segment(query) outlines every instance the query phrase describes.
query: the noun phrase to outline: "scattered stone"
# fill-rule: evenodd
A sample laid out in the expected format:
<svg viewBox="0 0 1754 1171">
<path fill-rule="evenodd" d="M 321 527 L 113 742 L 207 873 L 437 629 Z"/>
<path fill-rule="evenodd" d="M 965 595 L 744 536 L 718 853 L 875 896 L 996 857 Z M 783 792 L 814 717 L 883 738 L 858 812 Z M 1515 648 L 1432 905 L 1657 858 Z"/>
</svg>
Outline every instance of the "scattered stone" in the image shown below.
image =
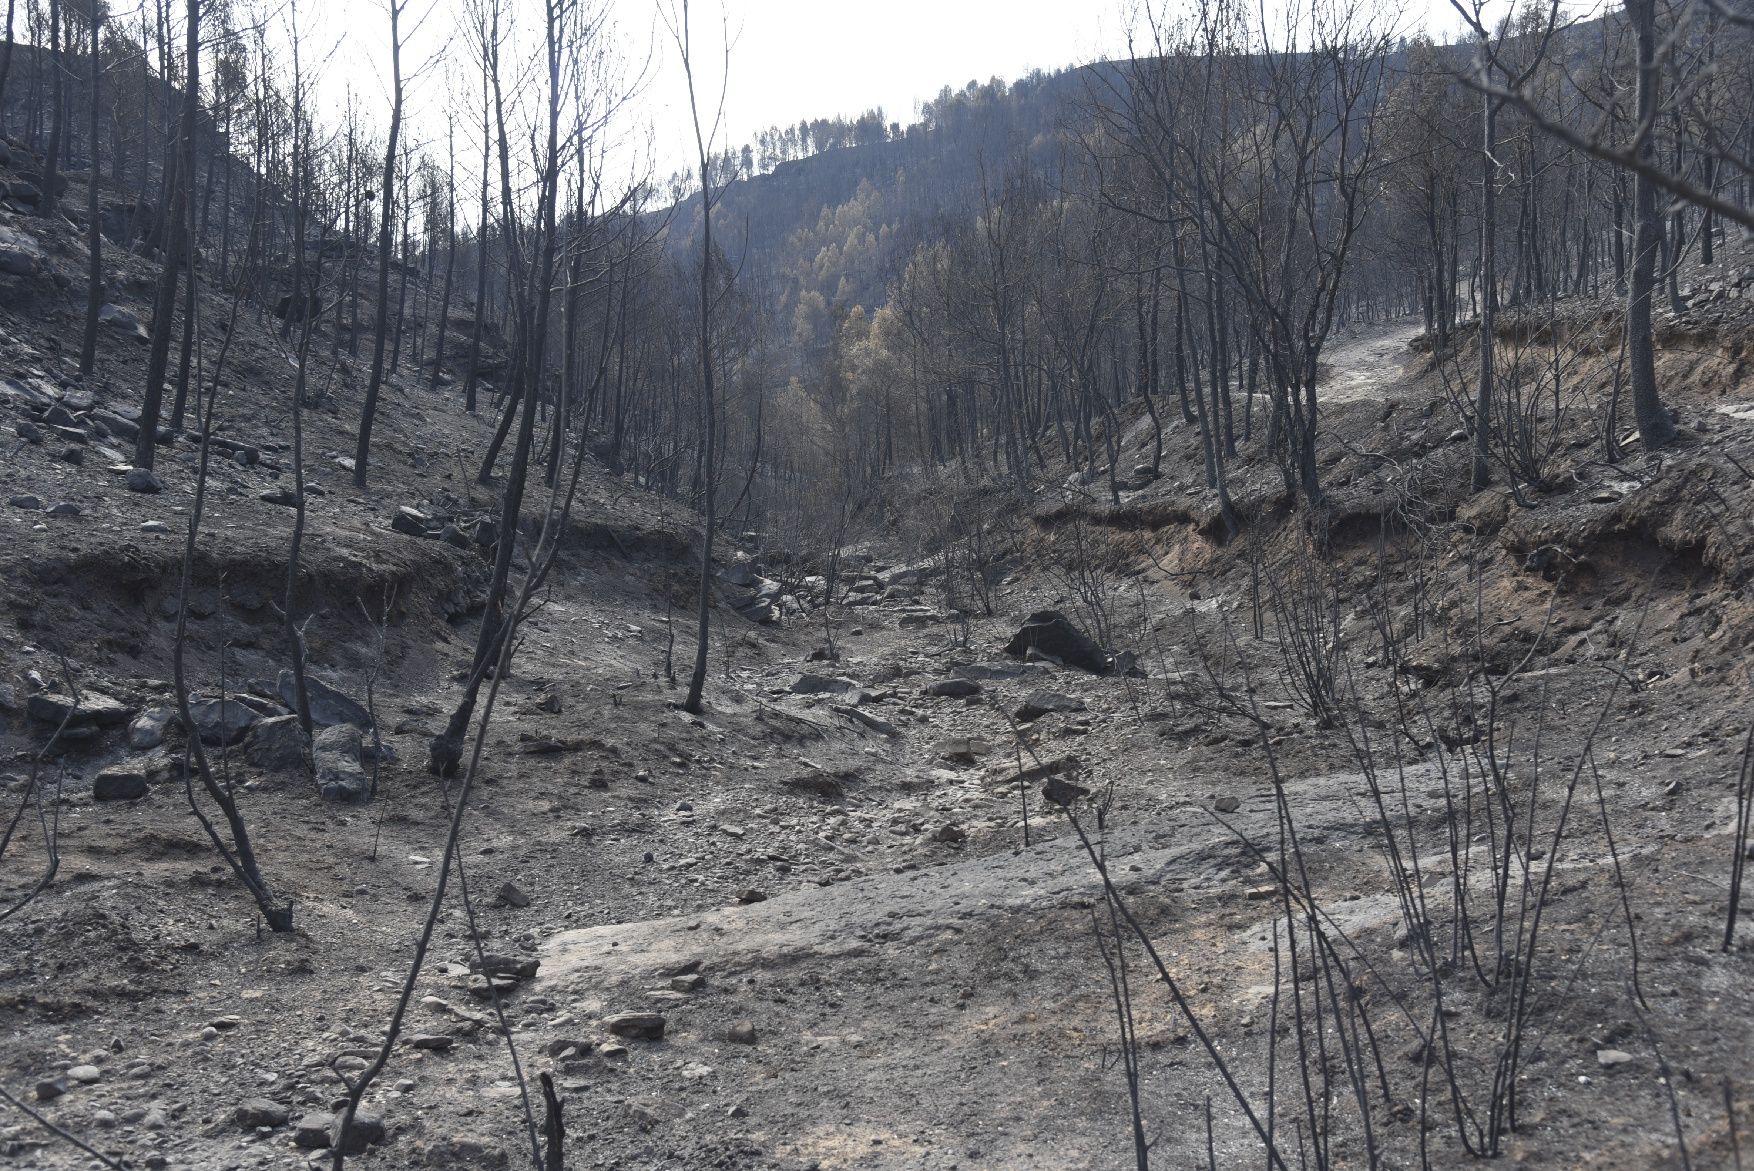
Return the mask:
<svg viewBox="0 0 1754 1171">
<path fill-rule="evenodd" d="M 790 688 L 792 694 L 842 694 L 859 691 L 859 684 L 849 679 L 826 676 L 809 672 L 800 675 Z"/>
<path fill-rule="evenodd" d="M 328 1149 L 331 1144 L 331 1128 L 335 1121 L 329 1116 L 317 1114 L 307 1114 L 298 1119 L 293 1126 L 292 1138 L 295 1146 L 304 1149 Z"/>
<path fill-rule="evenodd" d="M 938 742 L 934 747 L 935 754 L 941 758 L 955 763 L 969 765 L 977 763 L 979 758 L 989 754 L 991 750 L 991 745 L 982 740 L 964 737 L 953 737 Z"/>
<path fill-rule="evenodd" d="M 115 727 L 127 722 L 134 713 L 133 709 L 105 695 L 88 690 L 83 692 L 77 704 L 70 697 L 46 692 L 33 695 L 27 700 L 27 712 L 31 718 L 45 724 L 58 725 L 65 721 L 69 726 L 80 725 L 100 727 Z"/>
<path fill-rule="evenodd" d="M 836 704 L 831 706 L 831 710 L 850 719 L 883 736 L 892 737 L 899 735 L 899 729 L 893 724 L 853 706 Z"/>
<path fill-rule="evenodd" d="M 152 470 L 140 467 L 133 467 L 126 473 L 126 484 L 129 491 L 141 494 L 158 494 L 164 490 L 164 483 Z"/>
<path fill-rule="evenodd" d="M 966 841 L 968 835 L 964 829 L 954 824 L 946 824 L 939 827 L 932 835 L 933 841 L 945 844 L 957 844 Z"/>
<path fill-rule="evenodd" d="M 506 882 L 498 889 L 497 896 L 501 903 L 516 908 L 525 908 L 529 906 L 532 900 L 528 894 L 511 882 Z"/>
<path fill-rule="evenodd" d="M 214 746 L 230 746 L 239 743 L 261 717 L 258 713 L 238 700 L 228 699 L 195 699 L 190 701 L 189 710 L 197 734 L 203 743 Z"/>
<path fill-rule="evenodd" d="M 71 1086 L 70 1080 L 64 1076 L 41 1080 L 36 1083 L 34 1090 L 37 1101 L 42 1102 L 50 1101 L 60 1097 L 67 1093 Z"/>
<path fill-rule="evenodd" d="M 1107 674 L 1111 667 L 1111 659 L 1108 653 L 1061 612 L 1054 610 L 1042 610 L 1031 614 L 1005 648 L 1007 654 L 1020 658 L 1032 651 L 1066 665 L 1095 674 Z"/>
<path fill-rule="evenodd" d="M 757 1041 L 757 1034 L 756 1029 L 752 1021 L 745 1019 L 734 1022 L 727 1028 L 725 1038 L 727 1042 L 745 1045 L 754 1045 Z"/>
<path fill-rule="evenodd" d="M 134 800 L 147 796 L 149 789 L 148 778 L 144 770 L 136 763 L 125 762 L 107 767 L 96 774 L 93 780 L 93 799 L 99 801 L 113 801 Z"/>
<path fill-rule="evenodd" d="M 965 698 L 981 694 L 983 689 L 981 684 L 973 680 L 960 678 L 952 678 L 935 682 L 926 687 L 925 694 L 936 697 L 951 698 Z"/>
<path fill-rule="evenodd" d="M 737 902 L 742 905 L 749 905 L 766 901 L 769 896 L 763 892 L 750 887 L 739 892 L 737 896 Z"/>
<path fill-rule="evenodd" d="M 1042 788 L 1043 797 L 1051 803 L 1066 809 L 1080 798 L 1089 795 L 1089 789 L 1058 777 L 1048 777 Z"/>
<path fill-rule="evenodd" d="M 23 231 L 7 225 L 0 225 L 0 273 L 15 276 L 31 276 L 43 270 L 47 262 L 40 246 L 34 237 Z M 13 180 L 7 191 L 13 199 L 34 205 L 41 197 L 41 193 L 31 184 L 22 180 Z"/>
<path fill-rule="evenodd" d="M 258 499 L 270 504 L 286 507 L 297 507 L 299 502 L 297 494 L 291 488 L 279 488 L 266 491 L 259 494 Z"/>
<path fill-rule="evenodd" d="M 470 963 L 471 970 L 523 980 L 535 978 L 540 966 L 540 960 L 534 957 L 501 955 L 490 952 Z"/>
<path fill-rule="evenodd" d="M 670 979 L 669 986 L 672 991 L 684 993 L 695 993 L 703 990 L 706 984 L 706 978 L 704 974 L 696 972 L 676 976 Z"/>
<path fill-rule="evenodd" d="M 611 1034 L 630 1039 L 657 1040 L 665 1036 L 666 1018 L 660 1013 L 645 1011 L 631 1011 L 611 1015 L 603 1019 L 604 1026 Z"/>
<path fill-rule="evenodd" d="M 164 741 L 172 724 L 179 719 L 177 711 L 169 707 L 155 707 L 144 710 L 130 722 L 127 734 L 128 745 L 139 752 L 159 747 Z"/>
<path fill-rule="evenodd" d="M 312 758 L 316 783 L 322 798 L 338 801 L 357 801 L 367 797 L 369 790 L 369 780 L 361 765 L 363 738 L 360 729 L 352 724 L 342 723 L 324 729 L 316 734 L 312 748 Z"/>
<path fill-rule="evenodd" d="M 307 757 L 308 743 L 298 715 L 284 715 L 262 719 L 254 725 L 245 748 L 245 759 L 254 766 L 269 771 L 279 771 L 302 767 Z"/>
<path fill-rule="evenodd" d="M 1220 813 L 1235 813 L 1240 807 L 1240 800 L 1233 796 L 1218 797 L 1214 802 L 1214 809 Z"/>
<path fill-rule="evenodd" d="M 16 494 L 9 497 L 8 503 L 13 507 L 31 511 L 39 511 L 43 508 L 40 499 L 34 495 L 26 494 Z"/>
<path fill-rule="evenodd" d="M 305 688 L 312 721 L 316 727 L 323 728 L 346 724 L 368 731 L 374 726 L 371 716 L 365 707 L 342 692 L 306 673 Z M 282 669 L 276 678 L 276 691 L 283 703 L 292 710 L 297 711 L 296 679 L 291 669 Z"/>
<path fill-rule="evenodd" d="M 1021 722 L 1030 722 L 1050 713 L 1080 712 L 1087 710 L 1086 704 L 1077 698 L 1050 691 L 1039 691 L 1030 695 L 1014 713 L 1015 718 Z"/>
<path fill-rule="evenodd" d="M 116 303 L 104 302 L 98 308 L 98 322 L 127 334 L 140 329 L 140 319 Z"/>
<path fill-rule="evenodd" d="M 151 520 L 140 523 L 140 531 L 144 533 L 159 534 L 168 533 L 170 530 L 168 525 L 161 521 Z"/>
<path fill-rule="evenodd" d="M 236 1124 L 245 1130 L 253 1130 L 259 1127 L 277 1128 L 286 1125 L 290 1117 L 289 1108 L 267 1098 L 252 1098 L 236 1107 L 233 1117 Z"/>
<path fill-rule="evenodd" d="M 407 506 L 400 506 L 391 521 L 390 526 L 393 531 L 407 535 L 423 538 L 432 535 L 433 523 L 429 517 L 417 510 Z"/>
<path fill-rule="evenodd" d="M 453 1047 L 455 1038 L 442 1034 L 416 1034 L 409 1037 L 406 1043 L 412 1048 L 419 1050 L 435 1052 L 447 1052 Z"/>
<path fill-rule="evenodd" d="M 75 517 L 82 515 L 82 509 L 78 504 L 66 501 L 57 503 L 46 510 L 46 515 L 53 517 Z"/>
<path fill-rule="evenodd" d="M 368 1146 L 382 1144 L 387 1136 L 384 1121 L 378 1116 L 361 1111 L 356 1113 L 350 1125 L 344 1127 L 345 1111 L 337 1111 L 330 1126 L 328 1147 L 340 1149 L 344 1154 L 352 1155 L 364 1152 Z"/>
<path fill-rule="evenodd" d="M 79 1064 L 68 1069 L 67 1076 L 73 1080 L 85 1084 L 92 1084 L 101 1080 L 102 1072 L 99 1067 L 89 1064 Z"/>
<path fill-rule="evenodd" d="M 1612 1068 L 1632 1063 L 1634 1059 L 1633 1055 L 1623 1050 L 1607 1048 L 1597 1050 L 1596 1057 L 1599 1066 L 1605 1068 Z"/>
</svg>

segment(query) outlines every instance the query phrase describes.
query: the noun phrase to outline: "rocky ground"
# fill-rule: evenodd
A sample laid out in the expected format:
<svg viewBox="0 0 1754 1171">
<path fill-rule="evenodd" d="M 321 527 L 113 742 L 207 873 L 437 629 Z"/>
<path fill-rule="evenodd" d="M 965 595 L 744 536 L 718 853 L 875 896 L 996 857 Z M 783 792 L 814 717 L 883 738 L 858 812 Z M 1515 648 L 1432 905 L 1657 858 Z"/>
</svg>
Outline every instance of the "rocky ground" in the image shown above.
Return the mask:
<svg viewBox="0 0 1754 1171">
<path fill-rule="evenodd" d="M 1680 1167 L 1669 1092 L 1694 1166 L 1729 1166 L 1754 1052 L 1748 945 L 1720 950 L 1747 700 L 1740 508 L 1754 425 L 1722 406 L 1746 401 L 1744 336 L 1706 321 L 1666 355 L 1697 440 L 1665 460 L 1590 467 L 1526 510 L 1497 493 L 1407 515 L 1408 487 L 1452 465 L 1459 443 L 1419 360 L 1372 332 L 1332 374 L 1359 392 L 1333 415 L 1336 525 L 1323 572 L 1360 719 L 1318 719 L 1282 653 L 1287 611 L 1252 629 L 1263 566 L 1272 595 L 1300 598 L 1297 525 L 1273 522 L 1272 470 L 1238 468 L 1238 497 L 1260 540 L 1215 542 L 1206 491 L 1175 471 L 1131 485 L 1118 506 L 1074 492 L 1043 504 L 993 571 L 990 616 L 917 555 L 875 541 L 853 555 L 835 600 L 759 561 L 723 565 L 705 715 L 679 711 L 696 535 L 682 517 L 593 465 L 553 585 L 503 686 L 465 825 L 460 874 L 391 1065 L 370 1095 L 362 1167 L 529 1166 L 523 1098 L 549 1072 L 565 1105 L 568 1167 L 777 1168 L 1132 1167 L 1120 1033 L 1103 947 L 1104 889 L 1054 793 L 1088 790 L 1073 810 L 1102 840 L 1114 882 L 1252 1102 L 1292 1079 L 1282 887 L 1268 865 L 1289 807 L 1325 921 L 1355 946 L 1355 994 L 1382 1032 L 1372 1116 L 1388 1167 L 1467 1162 L 1414 1030 L 1422 990 L 1387 845 L 1419 845 L 1432 924 L 1453 923 L 1456 881 L 1486 882 L 1472 793 L 1483 744 L 1509 761 L 1526 840 L 1513 865 L 1547 890 L 1511 1159 L 1538 1166 Z M 0 325 L 0 400 L 11 430 L 0 480 L 0 768 L 16 826 L 1 866 L 0 1086 L 44 1118 L 131 1167 L 281 1167 L 328 1162 L 332 1105 L 381 1043 L 444 848 L 447 790 L 423 771 L 425 742 L 454 702 L 480 602 L 483 491 L 468 460 L 490 426 L 409 375 L 393 381 L 372 490 L 352 490 L 346 458 L 360 371 L 342 356 L 329 406 L 308 419 L 314 497 L 301 592 L 315 677 L 336 689 L 334 723 L 375 722 L 383 747 L 338 733 L 348 783 L 376 786 L 374 800 L 328 800 L 285 752 L 282 697 L 287 365 L 266 329 L 243 330 L 222 387 L 223 453 L 188 598 L 200 727 L 239 794 L 269 880 L 294 903 L 295 932 L 267 933 L 190 813 L 167 680 L 193 474 L 187 435 L 168 447 L 155 494 L 128 490 L 123 441 L 140 356 L 129 330 L 107 333 L 98 377 L 75 379 L 62 350 L 76 301 L 47 299 L 65 233 L 10 215 L 0 225 L 36 254 Z M 1129 943 L 1142 1116 L 1159 1166 L 1205 1166 L 1208 1134 L 1219 1166 L 1259 1165 L 1261 1150 L 1193 1028 Z M 1464 1098 L 1483 1104 L 1508 1018 L 1501 984 L 1457 977 L 1443 1006 Z M 1098 674 L 1008 650 L 1027 614 L 1053 606 L 1135 654 L 1134 672 Z M 85 1156 L 9 1105 L 0 1107 L 0 1167 L 85 1167 Z M 1365 1165 L 1357 1127 L 1335 1121 L 1333 1164 Z M 1199 467 L 1185 426 L 1170 433 L 1166 469 Z M 1081 579 L 1064 569 L 1070 541 L 1105 568 Z M 1379 618 L 1405 631 L 1392 658 L 1373 648 Z M 1303 1104 L 1278 1100 L 1287 1132 Z"/>
</svg>

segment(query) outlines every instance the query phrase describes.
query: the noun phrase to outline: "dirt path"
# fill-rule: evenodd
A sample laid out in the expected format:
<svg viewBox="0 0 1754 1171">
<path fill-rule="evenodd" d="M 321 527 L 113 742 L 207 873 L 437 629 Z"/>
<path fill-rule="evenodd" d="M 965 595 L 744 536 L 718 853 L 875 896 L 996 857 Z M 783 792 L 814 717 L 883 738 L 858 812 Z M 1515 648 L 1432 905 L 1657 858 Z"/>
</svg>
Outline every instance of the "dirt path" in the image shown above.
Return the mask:
<svg viewBox="0 0 1754 1171">
<path fill-rule="evenodd" d="M 1380 398 L 1403 379 L 1412 354 L 1409 343 L 1423 332 L 1423 322 L 1414 316 L 1380 324 L 1353 326 L 1335 332 L 1322 356 L 1319 392 L 1324 403 L 1340 403 Z"/>
</svg>

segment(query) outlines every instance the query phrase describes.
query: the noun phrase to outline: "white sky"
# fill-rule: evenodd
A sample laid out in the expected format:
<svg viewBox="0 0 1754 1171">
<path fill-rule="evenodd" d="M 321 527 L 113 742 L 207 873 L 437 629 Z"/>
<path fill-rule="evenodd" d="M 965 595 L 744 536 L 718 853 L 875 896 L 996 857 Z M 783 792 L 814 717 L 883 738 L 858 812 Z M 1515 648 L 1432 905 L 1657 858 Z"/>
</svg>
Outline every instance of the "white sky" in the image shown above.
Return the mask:
<svg viewBox="0 0 1754 1171">
<path fill-rule="evenodd" d="M 768 126 L 883 107 L 888 122 L 909 123 L 920 102 L 971 80 L 1016 79 L 1036 68 L 1050 71 L 1124 54 L 1132 0 L 692 0 L 692 17 L 702 99 L 710 107 L 719 94 L 725 32 L 731 39 L 724 119 L 716 146 L 740 146 Z M 460 172 L 473 172 L 479 146 L 478 79 L 457 22 L 468 0 L 411 0 L 411 13 L 429 12 L 406 43 L 405 69 L 414 76 L 409 98 L 412 137 L 442 163 L 447 124 L 456 124 Z M 652 175 L 660 181 L 692 156 L 692 136 L 676 49 L 659 17 L 660 0 L 603 0 L 630 74 L 645 69 L 645 86 L 620 129 L 652 157 Z M 299 0 L 301 26 L 309 42 L 330 38 L 336 50 L 322 70 L 321 95 L 337 111 L 350 84 L 374 123 L 387 111 L 388 40 L 385 0 Z M 1461 27 L 1448 0 L 1360 0 L 1379 7 L 1407 33 L 1425 25 L 1438 36 L 1452 35 Z M 526 67 L 539 61 L 542 0 L 505 0 L 518 43 L 509 47 L 505 59 Z M 432 62 L 446 50 L 462 63 L 453 70 Z"/>
</svg>

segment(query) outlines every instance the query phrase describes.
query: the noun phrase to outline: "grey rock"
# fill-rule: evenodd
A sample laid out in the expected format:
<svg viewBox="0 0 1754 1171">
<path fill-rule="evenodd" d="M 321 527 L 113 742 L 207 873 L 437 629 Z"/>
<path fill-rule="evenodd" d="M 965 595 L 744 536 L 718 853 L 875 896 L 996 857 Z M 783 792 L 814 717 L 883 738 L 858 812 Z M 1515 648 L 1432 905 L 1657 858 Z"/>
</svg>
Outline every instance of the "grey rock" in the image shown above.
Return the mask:
<svg viewBox="0 0 1754 1171">
<path fill-rule="evenodd" d="M 991 752 L 991 746 L 986 742 L 976 739 L 964 737 L 952 737 L 938 742 L 932 747 L 935 755 L 954 763 L 969 765 L 975 764 L 980 757 L 987 755 Z"/>
<path fill-rule="evenodd" d="M 82 514 L 82 509 L 78 504 L 66 501 L 57 503 L 46 510 L 47 515 L 54 517 L 74 517 Z"/>
<path fill-rule="evenodd" d="M 59 1076 L 54 1078 L 39 1080 L 34 1087 L 36 1099 L 40 1102 L 45 1102 L 53 1100 L 66 1094 L 71 1087 L 71 1080 L 64 1076 Z"/>
<path fill-rule="evenodd" d="M 455 1038 L 442 1034 L 417 1034 L 408 1038 L 406 1043 L 412 1048 L 425 1051 L 436 1052 L 446 1052 L 454 1046 Z"/>
<path fill-rule="evenodd" d="M 132 467 L 126 474 L 126 484 L 129 491 L 141 494 L 159 494 L 165 489 L 161 479 L 151 470 L 139 467 Z"/>
<path fill-rule="evenodd" d="M 727 1042 L 745 1045 L 755 1045 L 757 1040 L 757 1033 L 753 1022 L 745 1019 L 737 1021 L 727 1028 L 725 1038 Z"/>
<path fill-rule="evenodd" d="M 144 710 L 131 721 L 128 727 L 127 737 L 129 746 L 135 750 L 144 751 L 159 747 L 164 741 L 170 729 L 180 718 L 175 708 L 155 707 Z"/>
<path fill-rule="evenodd" d="M 1084 701 L 1059 693 L 1047 691 L 1039 691 L 1031 694 L 1015 712 L 1015 718 L 1022 722 L 1032 721 L 1050 713 L 1060 713 L 1084 711 L 1086 707 Z"/>
<path fill-rule="evenodd" d="M 1062 613 L 1055 610 L 1043 610 L 1032 613 L 1006 647 L 1006 653 L 1020 658 L 1032 651 L 1064 664 L 1096 674 L 1106 674 L 1112 666 L 1109 654 Z"/>
<path fill-rule="evenodd" d="M 792 694 L 842 694 L 859 690 L 859 684 L 849 679 L 826 676 L 809 672 L 800 675 L 790 688 Z"/>
<path fill-rule="evenodd" d="M 32 276 L 46 267 L 46 259 L 38 242 L 29 234 L 9 226 L 0 225 L 0 273 L 16 276 Z M 41 194 L 31 185 L 22 181 L 12 181 L 8 193 L 15 199 L 34 204 Z"/>
<path fill-rule="evenodd" d="M 110 697 L 93 691 L 83 691 L 77 705 L 71 697 L 46 692 L 30 696 L 27 702 L 27 712 L 31 718 L 43 723 L 57 725 L 65 721 L 70 725 L 81 725 L 101 727 L 115 727 L 127 722 L 134 713 L 133 709 Z"/>
<path fill-rule="evenodd" d="M 40 499 L 34 495 L 26 494 L 17 494 L 10 497 L 8 503 L 13 507 L 34 511 L 40 511 L 42 507 Z"/>
<path fill-rule="evenodd" d="M 951 674 L 958 678 L 976 681 L 1005 681 L 1019 679 L 1033 671 L 1046 671 L 1041 667 L 1032 667 L 1022 664 L 998 663 L 959 664 L 951 669 Z"/>
<path fill-rule="evenodd" d="M 195 699 L 190 702 L 189 709 L 197 733 L 204 744 L 216 746 L 228 746 L 238 744 L 261 717 L 255 710 L 235 699 Z"/>
<path fill-rule="evenodd" d="M 253 1130 L 259 1127 L 278 1127 L 286 1125 L 290 1117 L 290 1108 L 265 1098 L 252 1098 L 240 1104 L 234 1111 L 233 1118 L 237 1125 L 243 1128 Z"/>
<path fill-rule="evenodd" d="M 295 1146 L 304 1149 L 328 1149 L 331 1144 L 331 1130 L 334 1120 L 330 1115 L 308 1114 L 298 1119 L 293 1126 L 292 1138 Z"/>
<path fill-rule="evenodd" d="M 387 1133 L 383 1120 L 376 1115 L 361 1111 L 355 1114 L 351 1124 L 344 1128 L 345 1114 L 339 1111 L 334 1117 L 329 1130 L 330 1147 L 337 1148 L 350 1155 L 363 1153 L 369 1146 L 384 1143 Z"/>
<path fill-rule="evenodd" d="M 969 679 L 953 678 L 934 682 L 926 687 L 925 693 L 931 696 L 949 698 L 962 698 L 980 695 L 983 689 L 980 683 Z"/>
<path fill-rule="evenodd" d="M 407 506 L 401 506 L 392 518 L 390 526 L 393 531 L 407 535 L 424 538 L 438 535 L 432 521 L 424 513 Z"/>
<path fill-rule="evenodd" d="M 308 744 L 299 718 L 294 714 L 261 719 L 251 730 L 245 749 L 245 757 L 250 764 L 268 771 L 279 771 L 301 767 L 305 761 Z"/>
<path fill-rule="evenodd" d="M 369 794 L 369 780 L 361 765 L 362 735 L 360 729 L 350 724 L 336 724 L 317 733 L 311 750 L 316 782 L 320 793 L 325 799 L 350 802 L 362 800 Z"/>
<path fill-rule="evenodd" d="M 305 683 L 312 721 L 315 726 L 323 728 L 346 724 L 370 731 L 374 722 L 365 707 L 337 689 L 324 683 L 307 673 Z M 279 671 L 276 682 L 276 691 L 287 708 L 297 711 L 296 681 L 290 668 Z"/>
<path fill-rule="evenodd" d="M 145 768 L 141 764 L 125 762 L 105 768 L 95 775 L 93 782 L 93 798 L 98 801 L 135 800 L 146 796 L 149 790 L 148 779 Z"/>
<path fill-rule="evenodd" d="M 614 1014 L 603 1019 L 603 1025 L 614 1035 L 635 1039 L 654 1040 L 663 1038 L 667 1022 L 663 1014 L 647 1011 L 632 1011 Z"/>
<path fill-rule="evenodd" d="M 136 315 L 127 309 L 112 303 L 104 303 L 99 307 L 98 321 L 121 333 L 149 340 L 149 336 Z"/>
</svg>

